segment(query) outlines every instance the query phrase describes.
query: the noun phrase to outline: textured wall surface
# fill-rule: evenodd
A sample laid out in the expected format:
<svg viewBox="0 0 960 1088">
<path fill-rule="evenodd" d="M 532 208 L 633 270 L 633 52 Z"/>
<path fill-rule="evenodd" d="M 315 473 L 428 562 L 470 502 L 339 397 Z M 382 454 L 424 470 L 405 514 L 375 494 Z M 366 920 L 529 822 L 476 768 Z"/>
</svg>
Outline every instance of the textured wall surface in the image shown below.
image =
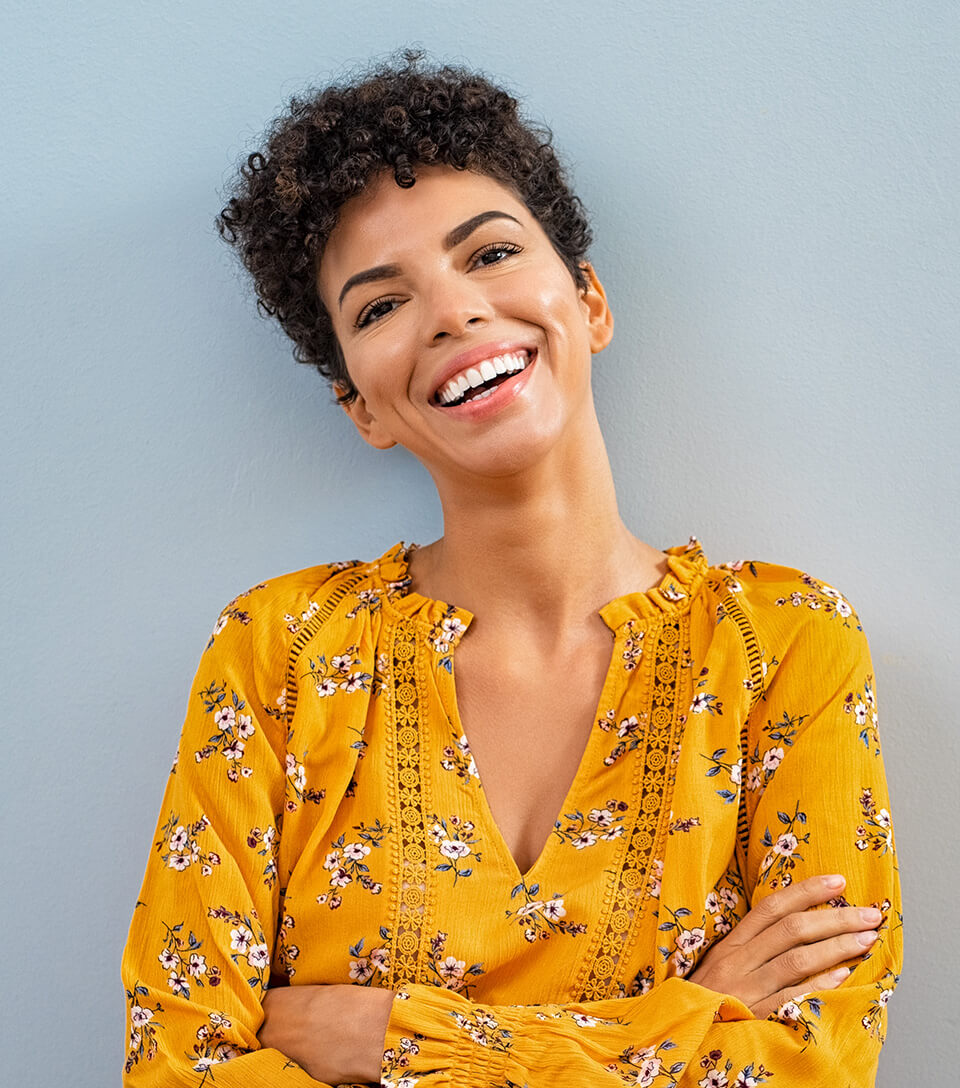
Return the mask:
<svg viewBox="0 0 960 1088">
<path fill-rule="evenodd" d="M 219 190 L 238 156 L 292 93 L 366 58 L 417 41 L 442 58 L 462 59 L 507 82 L 553 127 L 595 224 L 594 258 L 618 316 L 615 343 L 597 362 L 595 388 L 628 523 L 661 548 L 697 533 L 715 562 L 744 556 L 796 565 L 839 586 L 858 606 L 874 651 L 905 894 L 908 960 L 881 1065 L 880 1086 L 953 1083 L 958 947 L 949 915 L 960 891 L 956 868 L 958 733 L 953 716 L 958 637 L 956 535 L 960 223 L 958 219 L 960 6 L 953 1 L 853 0 L 575 3 L 309 2 L 22 4 L 5 2 L 2 64 L 2 440 L 4 448 L 2 659 L 7 702 L 2 732 L 3 900 L 4 1067 L 13 1084 L 91 1088 L 117 1083 L 125 1032 L 118 963 L 196 660 L 222 603 L 260 578 L 330 559 L 375 555 L 399 538 L 427 541 L 439 532 L 439 510 L 426 475 L 405 453 L 376 454 L 362 446 L 314 373 L 294 366 L 282 337 L 257 317 L 244 281 L 213 229 Z"/>
</svg>

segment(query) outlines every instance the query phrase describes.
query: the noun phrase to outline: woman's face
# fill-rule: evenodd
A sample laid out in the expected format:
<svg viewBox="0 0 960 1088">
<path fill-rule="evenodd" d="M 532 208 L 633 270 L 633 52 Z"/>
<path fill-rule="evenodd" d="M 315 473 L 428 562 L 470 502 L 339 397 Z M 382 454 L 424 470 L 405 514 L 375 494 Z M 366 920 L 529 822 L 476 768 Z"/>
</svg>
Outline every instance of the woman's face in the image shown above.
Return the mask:
<svg viewBox="0 0 960 1088">
<path fill-rule="evenodd" d="M 399 443 L 411 451 L 437 479 L 466 474 L 501 476 L 517 472 L 548 454 L 593 410 L 589 382 L 591 354 L 604 348 L 612 335 L 612 319 L 601 288 L 591 274 L 590 286 L 581 291 L 535 218 L 508 188 L 487 176 L 445 167 L 420 167 L 414 187 L 403 189 L 386 173 L 345 206 L 325 249 L 317 282 L 359 397 L 346 409 L 366 440 L 381 449 Z"/>
</svg>

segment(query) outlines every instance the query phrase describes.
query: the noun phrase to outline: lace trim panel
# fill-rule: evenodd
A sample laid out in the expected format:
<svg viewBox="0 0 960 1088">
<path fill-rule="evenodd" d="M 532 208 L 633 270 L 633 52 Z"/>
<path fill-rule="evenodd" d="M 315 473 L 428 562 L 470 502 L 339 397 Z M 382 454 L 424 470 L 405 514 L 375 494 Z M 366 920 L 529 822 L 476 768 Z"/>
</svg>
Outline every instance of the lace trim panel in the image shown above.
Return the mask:
<svg viewBox="0 0 960 1088">
<path fill-rule="evenodd" d="M 681 664 L 681 651 L 689 642 L 689 622 L 687 614 L 668 616 L 657 634 L 654 653 L 645 656 L 653 673 L 642 686 L 651 690 L 651 700 L 640 749 L 634 755 L 633 807 L 636 814 L 619 870 L 610 887 L 598 929 L 602 935 L 588 957 L 576 988 L 585 1001 L 622 995 L 632 982 L 631 955 L 639 938 L 643 916 L 650 898 L 650 881 L 653 859 L 661 855 L 667 828 L 683 723 L 677 708 L 687 705 L 679 696 L 684 679 L 689 687 L 689 670 Z"/>
<path fill-rule="evenodd" d="M 391 671 L 388 704 L 389 751 L 395 754 L 390 781 L 389 809 L 399 828 L 399 852 L 395 857 L 392 910 L 394 942 L 387 985 L 393 989 L 401 984 L 424 981 L 428 972 L 422 935 L 426 930 L 425 919 L 433 908 L 431 891 L 427 879 L 425 803 L 429 803 L 425 780 L 420 731 L 421 708 L 424 701 L 425 681 L 416 625 L 408 621 L 399 621 L 391 633 Z"/>
</svg>

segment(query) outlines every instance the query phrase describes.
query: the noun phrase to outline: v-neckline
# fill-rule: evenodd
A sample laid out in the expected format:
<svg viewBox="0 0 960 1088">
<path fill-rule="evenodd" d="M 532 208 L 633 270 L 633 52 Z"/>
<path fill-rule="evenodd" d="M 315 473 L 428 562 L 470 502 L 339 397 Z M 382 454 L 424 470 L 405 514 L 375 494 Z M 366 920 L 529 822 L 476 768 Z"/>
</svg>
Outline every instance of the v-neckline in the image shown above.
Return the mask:
<svg viewBox="0 0 960 1088">
<path fill-rule="evenodd" d="M 454 653 L 448 666 L 449 677 L 440 692 L 452 726 L 458 736 L 465 738 L 468 751 L 476 769 L 479 814 L 486 826 L 489 836 L 515 884 L 529 885 L 531 880 L 545 865 L 551 851 L 556 828 L 567 812 L 575 811 L 582 778 L 594 764 L 595 749 L 600 743 L 597 722 L 602 718 L 606 707 L 616 705 L 619 689 L 623 682 L 616 664 L 623 637 L 620 629 L 613 631 L 610 656 L 584 747 L 559 809 L 555 814 L 546 838 L 534 860 L 526 871 L 521 870 L 494 815 L 484 788 L 482 773 L 470 748 L 469 741 L 460 712 L 456 689 Z"/>
<path fill-rule="evenodd" d="M 562 820 L 581 788 L 581 781 L 603 740 L 598 724 L 607 707 L 616 705 L 617 682 L 625 685 L 628 670 L 616 668 L 618 648 L 629 638 L 673 614 L 686 611 L 699 588 L 709 564 L 696 538 L 692 536 L 688 544 L 665 549 L 668 568 L 656 586 L 619 596 L 596 610 L 613 635 L 610 659 L 587 740 L 575 772 L 556 817 Z M 453 663 L 456 648 L 475 617 L 469 610 L 421 594 L 411 587 L 409 555 L 418 545 L 400 542 L 387 551 L 376 564 L 384 607 L 402 618 L 414 621 L 423 628 L 426 643 L 435 654 L 435 664 L 447 673 L 445 681 L 439 684 L 441 698 L 457 736 L 466 738 L 456 696 Z M 527 871 L 522 873 L 491 810 L 477 767 L 479 811 L 507 871 L 524 885 L 541 869 L 552 852 L 556 818 L 538 855 Z"/>
</svg>

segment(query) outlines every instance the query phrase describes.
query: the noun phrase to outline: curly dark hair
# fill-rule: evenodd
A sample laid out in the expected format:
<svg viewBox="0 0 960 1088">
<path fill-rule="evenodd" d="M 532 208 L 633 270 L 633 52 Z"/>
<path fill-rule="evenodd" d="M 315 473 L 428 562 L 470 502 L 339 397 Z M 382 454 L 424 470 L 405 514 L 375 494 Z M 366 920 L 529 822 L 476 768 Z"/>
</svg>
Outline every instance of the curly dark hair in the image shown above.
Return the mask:
<svg viewBox="0 0 960 1088">
<path fill-rule="evenodd" d="M 236 248 L 255 285 L 260 312 L 276 318 L 293 343 L 297 361 L 315 366 L 338 390 L 341 402 L 348 403 L 357 397 L 329 316 L 317 292 L 316 273 L 326 243 L 337 223 L 340 209 L 378 174 L 388 168 L 401 188 L 415 184 L 415 165 L 441 164 L 490 176 L 511 188 L 536 218 L 580 288 L 587 283 L 581 266 L 592 239 L 583 205 L 568 186 L 548 129 L 521 118 L 516 99 L 481 75 L 459 67 L 426 65 L 420 53 L 407 51 L 399 59 L 375 66 L 358 77 L 291 100 L 289 109 L 274 121 L 265 135 L 265 147 L 247 156 L 216 224 L 222 237 Z"/>
<path fill-rule="evenodd" d="M 407 51 L 397 60 L 382 63 L 350 80 L 295 99 L 266 132 L 266 147 L 248 155 L 216 223 L 222 237 L 237 249 L 256 286 L 259 311 L 277 319 L 294 344 L 294 358 L 315 367 L 335 386 L 344 404 L 357 397 L 329 316 L 317 292 L 317 268 L 342 207 L 383 170 L 392 170 L 397 185 L 407 188 L 416 182 L 416 165 L 442 164 L 491 176 L 514 191 L 538 221 L 580 288 L 587 284 L 581 266 L 592 239 L 581 201 L 570 189 L 553 147 L 551 130 L 520 117 L 517 100 L 479 74 L 456 66 L 426 64 L 419 52 Z"/>
</svg>

